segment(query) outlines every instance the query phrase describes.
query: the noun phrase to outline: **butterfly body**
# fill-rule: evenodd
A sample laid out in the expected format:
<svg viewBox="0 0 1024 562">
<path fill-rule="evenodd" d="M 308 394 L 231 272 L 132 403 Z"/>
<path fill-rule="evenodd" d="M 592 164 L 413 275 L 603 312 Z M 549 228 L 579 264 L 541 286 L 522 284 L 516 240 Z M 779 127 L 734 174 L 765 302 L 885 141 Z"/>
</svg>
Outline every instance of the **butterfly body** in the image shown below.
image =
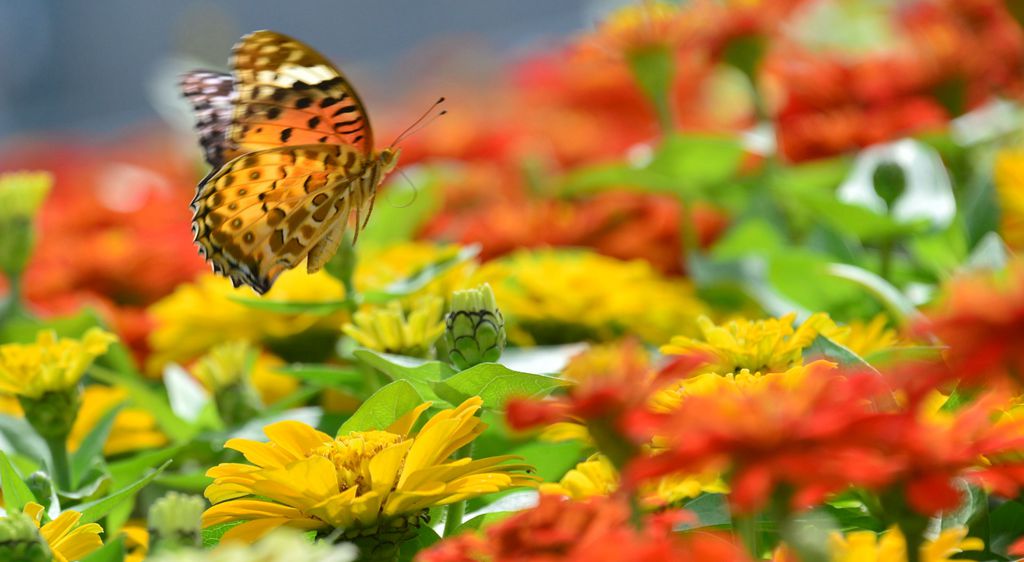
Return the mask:
<svg viewBox="0 0 1024 562">
<path fill-rule="evenodd" d="M 343 75 L 328 60 L 300 42 L 275 32 L 261 31 L 248 35 L 234 48 L 234 76 L 199 71 L 188 74 L 183 81 L 183 90 L 196 112 L 200 141 L 213 170 L 199 185 L 192 203 L 194 236 L 201 255 L 210 262 L 216 273 L 229 277 L 236 286 L 248 285 L 261 294 L 269 290 L 277 276 L 307 259 L 307 271 L 316 272 L 334 254 L 347 228 L 353 228 L 356 235 L 366 224 L 380 182 L 397 164 L 397 150 L 374 151 L 372 129 L 361 100 Z"/>
</svg>

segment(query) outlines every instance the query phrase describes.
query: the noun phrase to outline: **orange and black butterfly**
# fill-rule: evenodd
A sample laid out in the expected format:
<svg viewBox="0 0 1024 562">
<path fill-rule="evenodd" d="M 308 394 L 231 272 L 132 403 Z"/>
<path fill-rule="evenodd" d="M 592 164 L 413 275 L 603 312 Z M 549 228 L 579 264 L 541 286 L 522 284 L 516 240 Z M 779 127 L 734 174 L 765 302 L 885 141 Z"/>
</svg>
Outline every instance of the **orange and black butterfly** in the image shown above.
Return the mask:
<svg viewBox="0 0 1024 562">
<path fill-rule="evenodd" d="M 189 72 L 181 81 L 184 94 L 195 110 L 201 145 L 213 170 L 199 185 L 192 203 L 194 236 L 200 252 L 216 273 L 229 277 L 236 287 L 244 283 L 263 295 L 281 273 L 306 259 L 309 273 L 319 270 L 334 255 L 353 214 L 355 237 L 367 223 L 380 181 L 397 165 L 398 149 L 374 150 L 373 134 L 368 115 L 359 97 L 344 75 L 322 55 L 295 39 L 270 31 L 259 31 L 244 37 L 235 47 L 232 59 L 233 75 L 202 71 Z"/>
</svg>

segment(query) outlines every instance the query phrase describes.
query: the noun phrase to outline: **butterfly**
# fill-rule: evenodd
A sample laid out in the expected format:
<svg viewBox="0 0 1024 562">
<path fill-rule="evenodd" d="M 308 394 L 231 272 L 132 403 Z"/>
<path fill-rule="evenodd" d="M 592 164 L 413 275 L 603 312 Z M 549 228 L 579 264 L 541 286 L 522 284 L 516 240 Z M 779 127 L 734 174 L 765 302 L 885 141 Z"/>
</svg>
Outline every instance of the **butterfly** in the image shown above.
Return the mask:
<svg viewBox="0 0 1024 562">
<path fill-rule="evenodd" d="M 267 292 L 281 273 L 306 261 L 309 274 L 318 271 L 334 255 L 354 215 L 354 241 L 369 220 L 379 183 L 397 164 L 399 149 L 389 147 L 375 152 L 370 118 L 353 86 L 330 61 L 300 41 L 272 31 L 257 31 L 242 38 L 232 51 L 233 75 L 197 70 L 183 76 L 180 88 L 196 114 L 200 144 L 213 170 L 200 182 L 191 205 L 193 235 L 201 256 L 210 262 L 215 273 L 229 277 L 235 287 L 247 285 L 260 294 Z"/>
</svg>

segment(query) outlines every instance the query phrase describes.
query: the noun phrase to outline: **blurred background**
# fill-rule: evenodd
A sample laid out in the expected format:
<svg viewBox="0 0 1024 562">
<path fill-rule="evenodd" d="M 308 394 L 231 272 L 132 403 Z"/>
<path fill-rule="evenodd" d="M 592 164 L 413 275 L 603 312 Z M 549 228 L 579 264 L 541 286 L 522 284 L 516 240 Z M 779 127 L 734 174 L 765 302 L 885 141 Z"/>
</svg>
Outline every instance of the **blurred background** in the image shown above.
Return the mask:
<svg viewBox="0 0 1024 562">
<path fill-rule="evenodd" d="M 301 38 L 341 65 L 362 86 L 372 77 L 385 84 L 400 84 L 402 75 L 438 56 L 472 45 L 474 54 L 511 53 L 551 41 L 592 24 L 595 17 L 611 3 L 588 0 L 529 0 L 502 2 L 389 0 L 385 2 L 322 0 L 299 0 L 286 6 L 272 0 L 195 0 L 149 3 L 115 0 L 94 2 L 47 0 L 2 0 L 0 6 L 0 66 L 0 136 L 41 131 L 107 132 L 156 116 L 151 98 L 153 84 L 172 63 L 190 60 L 206 68 L 225 69 L 230 48 L 241 35 L 257 29 L 272 29 Z"/>
</svg>

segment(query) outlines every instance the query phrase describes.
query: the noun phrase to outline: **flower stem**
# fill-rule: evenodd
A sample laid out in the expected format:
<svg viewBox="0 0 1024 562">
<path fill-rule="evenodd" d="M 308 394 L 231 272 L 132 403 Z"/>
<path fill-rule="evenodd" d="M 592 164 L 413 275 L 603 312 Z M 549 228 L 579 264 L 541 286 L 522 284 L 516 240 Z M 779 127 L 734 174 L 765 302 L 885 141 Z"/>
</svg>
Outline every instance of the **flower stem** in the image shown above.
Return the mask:
<svg viewBox="0 0 1024 562">
<path fill-rule="evenodd" d="M 465 499 L 451 504 L 447 507 L 443 535 L 445 537 L 452 536 L 461 527 L 465 513 L 466 504 Z M 474 443 L 470 442 L 457 451 L 455 455 L 455 459 L 471 457 Z"/>
<path fill-rule="evenodd" d="M 66 444 L 66 437 L 55 436 L 44 438 L 50 451 L 53 462 L 54 473 L 53 477 L 58 489 L 68 491 L 72 488 L 70 468 Z"/>
<path fill-rule="evenodd" d="M 760 543 L 758 529 L 758 516 L 756 515 L 735 516 L 733 520 L 733 524 L 734 530 L 745 546 L 752 558 L 756 560 L 760 558 Z"/>
<path fill-rule="evenodd" d="M 0 322 L 8 320 L 17 316 L 21 310 L 22 288 L 22 281 L 20 272 L 7 273 L 8 291 L 7 295 L 0 308 Z"/>
</svg>

